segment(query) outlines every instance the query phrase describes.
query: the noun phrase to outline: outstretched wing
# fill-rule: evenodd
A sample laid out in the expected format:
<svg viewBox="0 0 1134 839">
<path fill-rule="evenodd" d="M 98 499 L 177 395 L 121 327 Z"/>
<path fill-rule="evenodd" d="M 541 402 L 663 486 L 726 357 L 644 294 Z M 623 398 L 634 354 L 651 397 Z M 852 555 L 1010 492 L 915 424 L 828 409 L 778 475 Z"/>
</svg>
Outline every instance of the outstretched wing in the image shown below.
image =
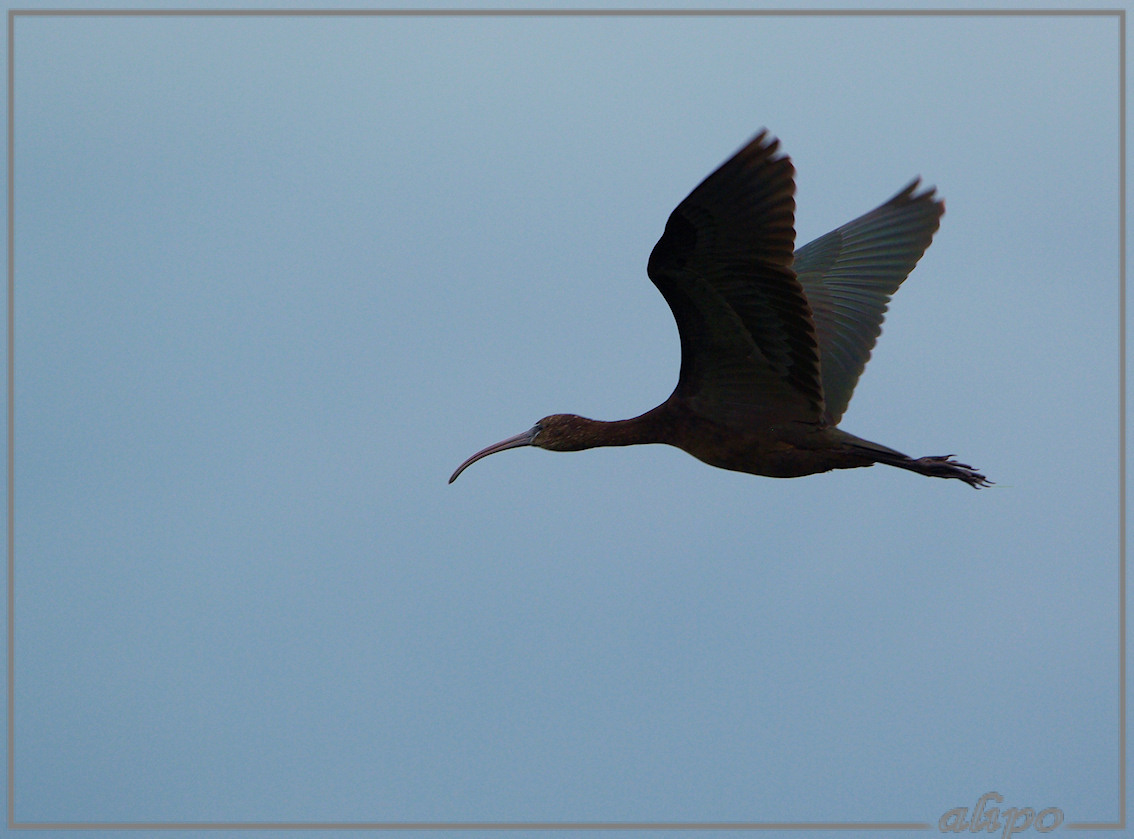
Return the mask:
<svg viewBox="0 0 1134 839">
<path fill-rule="evenodd" d="M 725 421 L 820 421 L 824 408 L 817 343 L 808 301 L 792 267 L 794 240 L 794 169 L 788 157 L 776 155 L 779 142 L 763 131 L 700 184 L 670 215 L 664 233 L 649 257 L 648 274 L 673 310 L 682 343 L 680 379 L 674 394 L 704 417 Z"/>
<path fill-rule="evenodd" d="M 939 226 L 945 203 L 935 197 L 934 188 L 917 193 L 917 179 L 880 207 L 800 248 L 795 255 L 795 271 L 811 306 L 820 353 L 822 389 L 825 397 L 825 421 L 833 425 L 839 423 L 880 332 L 888 301 L 922 256 Z"/>
</svg>

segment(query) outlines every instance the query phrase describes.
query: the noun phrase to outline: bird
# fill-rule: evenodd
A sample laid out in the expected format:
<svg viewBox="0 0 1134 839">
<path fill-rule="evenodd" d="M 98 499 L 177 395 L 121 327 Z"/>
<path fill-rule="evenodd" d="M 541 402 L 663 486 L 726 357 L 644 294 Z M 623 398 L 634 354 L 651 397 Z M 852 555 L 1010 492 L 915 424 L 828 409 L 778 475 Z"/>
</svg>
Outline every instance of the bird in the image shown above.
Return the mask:
<svg viewBox="0 0 1134 839">
<path fill-rule="evenodd" d="M 977 489 L 993 484 L 982 473 L 948 455 L 914 458 L 838 428 L 880 332 L 887 304 L 928 247 L 944 213 L 944 202 L 917 178 L 881 206 L 794 251 L 795 169 L 789 157 L 779 151 L 779 141 L 764 129 L 699 184 L 672 212 L 648 260 L 647 273 L 671 309 L 679 331 L 681 360 L 677 385 L 665 403 L 633 419 L 601 421 L 570 414 L 554 414 L 539 420 L 531 429 L 482 449 L 465 460 L 449 478 L 450 485 L 470 464 L 497 452 L 529 445 L 554 451 L 577 451 L 597 447 L 660 443 L 674 446 L 712 466 L 767 477 L 790 478 L 880 463 L 928 476 L 957 479 Z"/>
</svg>

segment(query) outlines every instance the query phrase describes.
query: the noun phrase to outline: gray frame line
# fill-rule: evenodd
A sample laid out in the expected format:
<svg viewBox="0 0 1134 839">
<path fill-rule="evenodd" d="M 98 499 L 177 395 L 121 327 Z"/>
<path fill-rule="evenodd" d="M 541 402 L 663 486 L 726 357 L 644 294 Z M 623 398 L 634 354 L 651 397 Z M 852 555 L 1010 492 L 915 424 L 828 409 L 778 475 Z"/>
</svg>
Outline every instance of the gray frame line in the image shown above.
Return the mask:
<svg viewBox="0 0 1134 839">
<path fill-rule="evenodd" d="M 8 74 L 7 97 L 7 271 L 8 277 L 7 300 L 7 477 L 7 545 L 8 557 L 7 580 L 7 745 L 7 806 L 9 828 L 15 824 L 12 815 L 14 800 L 14 604 L 14 286 L 14 55 L 14 16 L 9 12 L 7 30 L 7 70 Z"/>
<path fill-rule="evenodd" d="M 16 17 L 1116 17 L 1118 22 L 1119 72 L 1119 448 L 1119 767 L 1119 819 L 1114 822 L 1069 822 L 1062 827 L 1073 830 L 1113 830 L 1126 828 L 1126 481 L 1126 83 L 1126 9 L 782 9 L 398 9 L 136 9 L 9 9 L 7 31 L 7 278 L 7 449 L 8 453 L 7 566 L 7 825 L 9 829 L 68 830 L 654 830 L 931 830 L 927 822 L 435 822 L 273 822 L 251 821 L 196 822 L 19 822 L 14 819 L 15 773 L 14 678 L 15 674 L 14 521 L 14 275 L 15 73 L 14 42 Z"/>
<path fill-rule="evenodd" d="M 977 17 L 986 16 L 1031 17 L 1085 17 L 1122 15 L 1124 9 L 944 9 L 801 9 L 730 9 L 726 8 L 684 9 L 476 9 L 447 8 L 425 9 L 394 8 L 390 9 L 266 9 L 262 10 L 240 9 L 43 9 L 13 9 L 8 13 L 25 17 L 70 16 L 217 17 L 544 17 L 890 17 Z"/>
<path fill-rule="evenodd" d="M 870 830 L 930 830 L 931 824 L 920 822 L 903 823 L 827 822 L 703 822 L 423 822 L 132 822 L 118 823 L 54 822 L 32 823 L 19 822 L 14 825 L 17 829 L 96 830 L 500 830 L 540 830 L 547 831 L 570 830 Z"/>
</svg>

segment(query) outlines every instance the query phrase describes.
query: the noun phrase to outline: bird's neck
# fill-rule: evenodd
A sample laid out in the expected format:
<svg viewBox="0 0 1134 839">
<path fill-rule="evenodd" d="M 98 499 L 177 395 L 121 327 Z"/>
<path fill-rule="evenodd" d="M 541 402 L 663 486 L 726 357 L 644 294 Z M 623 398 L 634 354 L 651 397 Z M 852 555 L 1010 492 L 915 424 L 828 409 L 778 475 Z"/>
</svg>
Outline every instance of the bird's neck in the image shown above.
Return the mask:
<svg viewBox="0 0 1134 839">
<path fill-rule="evenodd" d="M 659 407 L 635 418 L 613 421 L 602 421 L 579 416 L 576 437 L 580 449 L 613 446 L 623 446 L 666 442 L 666 437 Z"/>
</svg>

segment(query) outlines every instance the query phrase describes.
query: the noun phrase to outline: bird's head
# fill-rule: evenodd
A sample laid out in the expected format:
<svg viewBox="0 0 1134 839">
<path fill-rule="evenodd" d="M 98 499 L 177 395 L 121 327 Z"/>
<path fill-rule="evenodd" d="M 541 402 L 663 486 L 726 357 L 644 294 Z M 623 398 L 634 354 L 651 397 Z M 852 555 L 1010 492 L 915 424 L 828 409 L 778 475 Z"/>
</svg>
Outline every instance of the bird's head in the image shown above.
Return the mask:
<svg viewBox="0 0 1134 839">
<path fill-rule="evenodd" d="M 558 414 L 545 417 L 537 422 L 532 428 L 487 447 L 474 454 L 461 464 L 449 479 L 450 484 L 471 464 L 489 455 L 512 448 L 527 446 L 534 446 L 555 451 L 576 451 L 590 447 L 587 436 L 588 428 L 595 422 L 573 414 Z"/>
</svg>

